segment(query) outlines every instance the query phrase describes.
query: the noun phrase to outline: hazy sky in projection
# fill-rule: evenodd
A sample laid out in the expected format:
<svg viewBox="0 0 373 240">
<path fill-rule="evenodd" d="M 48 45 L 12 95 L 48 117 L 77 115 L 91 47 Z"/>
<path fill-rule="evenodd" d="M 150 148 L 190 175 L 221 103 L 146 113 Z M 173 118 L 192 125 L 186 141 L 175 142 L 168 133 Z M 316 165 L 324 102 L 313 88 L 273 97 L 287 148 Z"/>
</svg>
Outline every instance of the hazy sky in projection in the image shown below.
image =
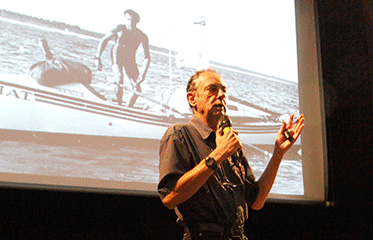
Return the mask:
<svg viewBox="0 0 373 240">
<path fill-rule="evenodd" d="M 101 1 L 75 0 L 58 1 L 54 0 L 14 0 L 1 2 L 0 8 L 50 20 L 65 22 L 73 25 L 77 25 L 84 29 L 105 33 L 123 20 L 123 10 L 131 8 L 138 12 L 141 18 L 138 27 L 148 35 L 151 45 L 170 48 L 177 50 L 182 49 L 196 49 L 204 46 L 204 54 L 211 60 L 242 67 L 247 69 L 297 82 L 297 64 L 294 7 L 294 0 L 187 0 L 183 1 L 167 0 L 105 0 Z M 198 16 L 205 16 L 206 26 L 192 24 Z"/>
</svg>

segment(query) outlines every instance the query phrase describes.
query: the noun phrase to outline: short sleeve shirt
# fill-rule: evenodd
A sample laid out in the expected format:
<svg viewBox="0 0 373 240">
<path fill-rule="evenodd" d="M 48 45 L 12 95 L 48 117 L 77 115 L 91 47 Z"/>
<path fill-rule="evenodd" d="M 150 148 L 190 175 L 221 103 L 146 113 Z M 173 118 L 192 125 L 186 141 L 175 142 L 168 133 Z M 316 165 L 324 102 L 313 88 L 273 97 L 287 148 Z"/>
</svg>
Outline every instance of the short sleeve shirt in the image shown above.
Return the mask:
<svg viewBox="0 0 373 240">
<path fill-rule="evenodd" d="M 222 162 L 201 188 L 188 200 L 178 205 L 177 208 L 182 215 L 185 222 L 197 223 L 200 222 L 207 222 L 231 225 L 238 224 L 243 224 L 248 215 L 248 205 L 252 204 L 255 200 L 258 192 L 258 187 L 251 169 L 244 154 L 242 154 L 239 164 L 233 164 L 230 158 Z M 201 161 L 209 155 L 215 148 L 215 132 L 197 117 L 193 116 L 189 123 L 179 124 L 175 124 L 169 127 L 161 140 L 160 153 L 160 178 L 158 186 L 158 192 L 162 198 L 172 191 L 181 176 L 193 168 Z"/>
</svg>

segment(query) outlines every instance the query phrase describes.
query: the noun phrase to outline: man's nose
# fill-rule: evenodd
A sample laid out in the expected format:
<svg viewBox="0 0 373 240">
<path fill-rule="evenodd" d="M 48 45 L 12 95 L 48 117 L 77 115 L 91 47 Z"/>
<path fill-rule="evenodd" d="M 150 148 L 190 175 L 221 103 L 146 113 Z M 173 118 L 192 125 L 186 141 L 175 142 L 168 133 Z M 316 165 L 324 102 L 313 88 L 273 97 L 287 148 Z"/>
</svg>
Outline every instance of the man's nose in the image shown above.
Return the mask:
<svg viewBox="0 0 373 240">
<path fill-rule="evenodd" d="M 223 89 L 219 89 L 218 92 L 218 93 L 217 97 L 220 98 L 225 98 L 225 94 L 226 94 L 224 90 Z"/>
</svg>

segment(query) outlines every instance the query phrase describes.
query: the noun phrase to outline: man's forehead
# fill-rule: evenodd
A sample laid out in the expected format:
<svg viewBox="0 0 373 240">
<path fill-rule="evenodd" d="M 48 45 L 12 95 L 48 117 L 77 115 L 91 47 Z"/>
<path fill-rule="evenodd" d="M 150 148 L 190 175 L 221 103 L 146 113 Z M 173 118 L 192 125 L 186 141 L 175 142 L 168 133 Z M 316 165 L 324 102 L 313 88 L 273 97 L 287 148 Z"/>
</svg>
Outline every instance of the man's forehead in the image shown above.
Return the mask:
<svg viewBox="0 0 373 240">
<path fill-rule="evenodd" d="M 199 83 L 203 85 L 217 84 L 221 85 L 226 86 L 226 85 L 223 79 L 218 73 L 212 72 L 205 72 L 200 75 L 198 79 L 199 79 Z"/>
</svg>

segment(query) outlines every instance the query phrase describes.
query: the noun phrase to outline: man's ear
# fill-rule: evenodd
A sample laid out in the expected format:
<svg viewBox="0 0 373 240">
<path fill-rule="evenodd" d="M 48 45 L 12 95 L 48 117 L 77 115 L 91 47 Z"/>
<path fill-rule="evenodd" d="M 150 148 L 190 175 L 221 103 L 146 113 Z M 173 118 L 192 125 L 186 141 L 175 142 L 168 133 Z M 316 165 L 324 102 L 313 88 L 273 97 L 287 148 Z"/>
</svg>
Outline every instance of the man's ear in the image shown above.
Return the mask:
<svg viewBox="0 0 373 240">
<path fill-rule="evenodd" d="M 194 109 L 194 108 L 196 105 L 195 96 L 195 92 L 188 92 L 187 95 L 187 99 L 190 106 Z"/>
</svg>

